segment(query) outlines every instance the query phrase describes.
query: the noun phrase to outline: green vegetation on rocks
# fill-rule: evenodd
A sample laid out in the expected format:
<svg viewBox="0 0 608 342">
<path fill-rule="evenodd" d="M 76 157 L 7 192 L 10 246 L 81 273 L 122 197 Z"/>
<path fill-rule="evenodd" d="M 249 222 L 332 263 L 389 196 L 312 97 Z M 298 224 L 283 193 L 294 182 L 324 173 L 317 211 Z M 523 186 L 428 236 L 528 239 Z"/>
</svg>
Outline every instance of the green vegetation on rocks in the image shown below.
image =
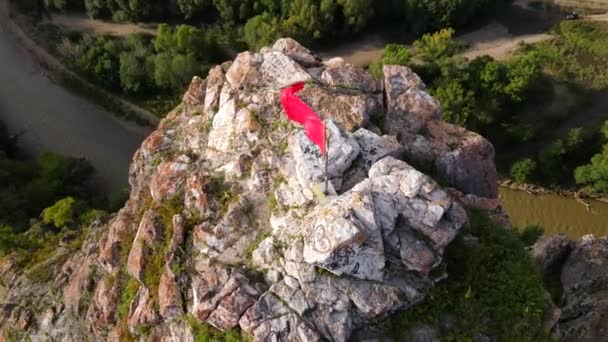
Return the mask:
<svg viewBox="0 0 608 342">
<path fill-rule="evenodd" d="M 250 341 L 250 339 L 242 333 L 239 329 L 235 329 L 224 332 L 219 331 L 215 329 L 207 324 L 200 321 L 194 317 L 190 315 L 186 315 L 184 319 L 190 326 L 193 332 L 194 340 L 196 342 L 242 342 Z"/>
<path fill-rule="evenodd" d="M 543 328 L 543 315 L 548 306 L 544 293 L 542 281 L 522 242 L 516 234 L 492 223 L 486 214 L 474 212 L 470 214 L 471 222 L 468 233 L 477 238 L 479 242 L 465 243 L 461 234 L 457 241 L 448 248 L 447 260 L 449 277 L 428 293 L 424 301 L 405 312 L 397 315 L 392 321 L 394 334 L 397 339 L 404 338 L 403 333 L 418 324 L 428 324 L 439 327 L 441 318 L 451 317 L 452 328 L 442 332 L 442 341 L 471 341 L 481 334 L 495 338 L 499 341 L 550 341 L 548 334 Z"/>
</svg>

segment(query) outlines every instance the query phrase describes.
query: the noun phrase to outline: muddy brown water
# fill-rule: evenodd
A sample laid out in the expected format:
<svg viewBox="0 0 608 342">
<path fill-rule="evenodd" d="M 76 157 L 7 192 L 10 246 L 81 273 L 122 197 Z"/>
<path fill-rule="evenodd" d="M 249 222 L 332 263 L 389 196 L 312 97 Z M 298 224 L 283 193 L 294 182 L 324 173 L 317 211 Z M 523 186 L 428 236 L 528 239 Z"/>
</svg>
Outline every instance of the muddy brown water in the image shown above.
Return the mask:
<svg viewBox="0 0 608 342">
<path fill-rule="evenodd" d="M 589 212 L 584 205 L 571 198 L 563 197 L 559 195 L 532 195 L 526 192 L 502 188 L 500 194 L 503 205 L 507 210 L 513 224 L 518 227 L 536 224 L 541 225 L 548 234 L 562 233 L 576 240 L 585 234 L 593 234 L 599 237 L 608 235 L 608 202 L 590 201 L 592 208 Z"/>
</svg>

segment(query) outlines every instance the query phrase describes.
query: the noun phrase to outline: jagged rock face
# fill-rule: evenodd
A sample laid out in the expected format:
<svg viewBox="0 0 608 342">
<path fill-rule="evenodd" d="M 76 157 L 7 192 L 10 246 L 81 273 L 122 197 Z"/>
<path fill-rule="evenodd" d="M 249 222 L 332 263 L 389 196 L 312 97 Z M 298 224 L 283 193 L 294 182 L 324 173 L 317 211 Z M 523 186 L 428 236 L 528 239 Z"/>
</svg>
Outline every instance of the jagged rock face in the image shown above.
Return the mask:
<svg viewBox="0 0 608 342">
<path fill-rule="evenodd" d="M 408 67 L 386 66 L 383 68 L 387 102 L 387 112 L 385 122 L 385 128 L 388 133 L 397 136 L 406 149 L 406 155 L 411 162 L 417 166 L 427 169 L 436 169 L 438 177 L 446 181 L 454 187 L 466 193 L 495 199 L 498 195 L 497 174 L 494 162 L 495 151 L 492 145 L 485 139 L 479 135 L 457 126 L 451 125 L 437 120 L 440 116 L 441 111 L 440 104 L 425 91 L 425 86 L 421 79 Z"/>
<path fill-rule="evenodd" d="M 242 52 L 235 60 L 213 68 L 206 79 L 195 77 L 180 106 L 172 110 L 136 153 L 130 170 L 131 197 L 123 209 L 90 231 L 80 252 L 59 251 L 49 262 L 57 261 L 50 282 L 34 283 L 7 261 L 0 267 L 3 283 L 9 287 L 6 305 L 0 306 L 0 325 L 15 326 L 21 336 L 50 337 L 54 339 L 121 341 L 130 333 L 148 341 L 189 341 L 196 335 L 190 319 L 207 323 L 220 330 L 239 328 L 258 341 L 347 341 L 355 330 L 422 301 L 428 288 L 445 276 L 444 251 L 468 220 L 465 208 L 498 209 L 492 147 L 483 137 L 439 121 L 440 104 L 424 91 L 424 83 L 406 67 L 386 66 L 384 80 L 376 81 L 364 70 L 337 60 L 323 61 L 292 39 L 284 39 L 258 53 Z M 328 188 L 324 195 L 325 165 L 319 150 L 298 127 L 286 120 L 280 104 L 280 88 L 298 82 L 308 82 L 299 96 L 325 119 L 329 141 Z M 428 175 L 421 171 L 429 164 L 438 174 Z M 454 188 L 442 188 L 433 176 Z M 386 127 L 377 127 L 373 123 L 385 122 Z"/>
<path fill-rule="evenodd" d="M 562 339 L 566 341 L 602 341 L 608 339 L 608 296 L 608 238 L 597 239 L 589 235 L 583 238 L 578 244 L 566 261 L 561 272 L 561 280 L 564 291 L 562 313 L 558 323 Z"/>
<path fill-rule="evenodd" d="M 608 237 L 596 238 L 592 235 L 584 236 L 579 242 L 574 242 L 562 235 L 544 236 L 532 247 L 531 253 L 546 280 L 557 279 L 561 287 L 561 298 L 557 298 L 559 307 L 555 333 L 560 340 L 567 341 L 603 341 L 608 340 L 608 295 Z"/>
</svg>

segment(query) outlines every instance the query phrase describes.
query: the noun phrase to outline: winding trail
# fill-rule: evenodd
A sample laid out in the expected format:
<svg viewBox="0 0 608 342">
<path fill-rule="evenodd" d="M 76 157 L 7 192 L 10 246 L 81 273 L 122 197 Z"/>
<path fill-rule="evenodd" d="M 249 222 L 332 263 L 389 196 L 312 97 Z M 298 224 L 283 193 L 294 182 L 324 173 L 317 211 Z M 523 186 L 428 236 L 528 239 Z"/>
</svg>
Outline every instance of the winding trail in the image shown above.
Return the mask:
<svg viewBox="0 0 608 342">
<path fill-rule="evenodd" d="M 51 151 L 74 157 L 84 157 L 90 161 L 98 172 L 94 180 L 96 186 L 107 195 L 111 195 L 128 184 L 128 169 L 134 152 L 148 133 L 147 129 L 119 119 L 112 114 L 80 97 L 73 94 L 48 79 L 42 69 L 21 49 L 3 27 L 0 27 L 0 118 L 8 127 L 11 133 L 23 133 L 20 139 L 20 144 L 29 154 L 34 156 L 44 151 Z M 0 14 L 0 21 L 5 20 Z"/>
</svg>

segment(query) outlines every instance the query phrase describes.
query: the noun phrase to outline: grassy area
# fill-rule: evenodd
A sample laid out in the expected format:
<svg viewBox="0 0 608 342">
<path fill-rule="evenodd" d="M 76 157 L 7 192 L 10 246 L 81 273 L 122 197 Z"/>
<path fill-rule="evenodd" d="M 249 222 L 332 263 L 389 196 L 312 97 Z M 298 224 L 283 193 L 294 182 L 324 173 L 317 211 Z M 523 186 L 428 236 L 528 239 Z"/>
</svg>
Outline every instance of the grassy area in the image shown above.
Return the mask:
<svg viewBox="0 0 608 342">
<path fill-rule="evenodd" d="M 575 82 L 585 89 L 592 90 L 603 90 L 608 88 L 608 22 L 583 21 L 563 21 L 550 32 L 555 36 L 555 39 L 527 48 L 524 53 L 531 54 L 537 54 L 543 61 L 546 71 L 558 80 L 566 82 Z"/>
<path fill-rule="evenodd" d="M 470 214 L 471 220 L 470 233 L 479 239 L 478 243 L 472 246 L 465 245 L 461 236 L 448 249 L 447 254 L 449 278 L 430 291 L 424 301 L 413 308 L 398 315 L 392 319 L 393 334 L 396 340 L 404 340 L 403 332 L 418 324 L 427 324 L 438 326 L 442 317 L 447 314 L 451 316 L 453 328 L 442 332 L 442 341 L 474 341 L 479 334 L 496 337 L 498 341 L 550 341 L 548 333 L 543 330 L 543 315 L 547 305 L 541 279 L 522 242 L 516 234 L 492 223 L 485 214 L 475 212 Z"/>
</svg>

